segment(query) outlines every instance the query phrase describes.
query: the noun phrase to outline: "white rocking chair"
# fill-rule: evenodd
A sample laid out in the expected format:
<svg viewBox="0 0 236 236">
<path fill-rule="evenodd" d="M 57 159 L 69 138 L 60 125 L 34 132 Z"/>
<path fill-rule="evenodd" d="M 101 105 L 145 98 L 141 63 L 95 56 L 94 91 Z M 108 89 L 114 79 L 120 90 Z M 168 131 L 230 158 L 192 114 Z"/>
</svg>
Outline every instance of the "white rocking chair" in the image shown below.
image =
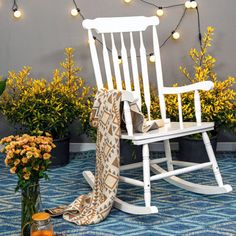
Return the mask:
<svg viewBox="0 0 236 236">
<path fill-rule="evenodd" d="M 121 176 L 119 180 L 134 185 L 144 187 L 144 198 L 145 206 L 138 206 L 130 204 L 116 198 L 114 206 L 122 211 L 133 214 L 149 214 L 158 212 L 158 208 L 151 205 L 151 181 L 163 179 L 177 186 L 190 191 L 201 194 L 220 194 L 232 191 L 232 186 L 223 184 L 221 175 L 207 132 L 214 129 L 214 122 L 201 122 L 201 107 L 200 103 L 199 90 L 209 90 L 213 88 L 213 82 L 207 81 L 180 87 L 165 87 L 163 82 L 160 53 L 159 45 L 156 27 L 159 23 L 158 17 L 148 17 L 139 16 L 133 17 L 98 18 L 93 20 L 83 20 L 83 27 L 88 30 L 88 34 L 91 54 L 98 90 L 104 87 L 104 77 L 101 72 L 99 59 L 103 58 L 104 66 L 108 87 L 108 89 L 113 89 L 112 68 L 114 69 L 115 78 L 118 89 L 122 91 L 124 103 L 124 113 L 126 122 L 127 134 L 122 134 L 121 138 L 132 141 L 134 145 L 142 145 L 143 158 L 142 162 L 119 167 L 124 171 L 143 166 L 143 181 Z M 137 58 L 137 54 L 140 58 L 141 72 L 143 82 L 145 102 L 150 120 L 150 96 L 149 81 L 146 51 L 144 45 L 143 34 L 150 25 L 152 28 L 152 42 L 155 59 L 155 65 L 158 91 L 160 102 L 161 116 L 165 123 L 164 127 L 145 133 L 134 133 L 131 119 L 131 115 L 128 102 L 131 102 L 138 98 L 137 104 L 141 108 L 141 99 Z M 170 139 L 189 135 L 201 132 L 209 159 L 209 162 L 199 164 L 172 160 L 170 145 Z M 216 186 L 204 185 L 193 183 L 175 176 L 198 170 L 205 168 L 209 168 L 213 171 L 216 181 Z M 194 91 L 195 112 L 196 122 L 183 122 L 181 102 L 181 93 Z M 164 97 L 167 94 L 177 94 L 178 98 L 179 118 L 179 122 L 171 122 L 166 117 L 166 109 Z M 153 160 L 149 160 L 149 144 L 160 141 L 164 142 L 165 157 Z M 103 47 L 100 58 L 98 55 L 92 30 L 96 30 L 97 33 L 101 35 Z M 121 45 L 121 52 L 123 72 L 126 90 L 122 90 L 122 76 L 119 63 L 117 45 Z M 90 185 L 93 186 L 94 177 L 91 171 L 84 171 L 83 175 Z M 110 60 L 108 46 L 108 37 L 111 42 L 111 48 L 112 60 Z M 136 53 L 134 40 L 138 38 L 139 53 Z M 167 162 L 167 171 L 157 164 Z M 134 85 L 134 91 L 132 91 L 131 84 L 131 71 Z M 129 54 L 125 47 L 129 44 Z M 173 166 L 179 166 L 180 168 L 175 170 Z M 119 38 L 118 43 L 116 42 L 115 38 Z M 154 175 L 149 174 L 151 169 Z M 125 38 L 129 39 L 125 44 Z"/>
</svg>

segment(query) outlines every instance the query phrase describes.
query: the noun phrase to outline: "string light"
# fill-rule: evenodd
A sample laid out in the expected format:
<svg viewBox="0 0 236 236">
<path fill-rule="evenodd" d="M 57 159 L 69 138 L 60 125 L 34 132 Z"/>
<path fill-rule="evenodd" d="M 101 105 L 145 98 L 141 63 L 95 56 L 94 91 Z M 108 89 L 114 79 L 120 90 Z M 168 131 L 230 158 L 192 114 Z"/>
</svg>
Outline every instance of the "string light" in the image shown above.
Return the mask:
<svg viewBox="0 0 236 236">
<path fill-rule="evenodd" d="M 193 9 L 197 7 L 197 2 L 194 0 L 190 0 L 189 2 L 189 0 L 185 2 L 185 7 L 188 9 L 192 8 Z"/>
<path fill-rule="evenodd" d="M 16 12 L 15 10 L 13 14 L 15 18 L 19 18 L 23 15 L 22 14 L 20 10 L 16 10 Z"/>
<path fill-rule="evenodd" d="M 77 9 L 75 8 L 74 7 L 71 11 L 71 15 L 73 16 L 77 16 L 79 13 Z"/>
<path fill-rule="evenodd" d="M 197 2 L 195 1 L 190 1 L 191 7 L 192 9 L 193 7 L 193 9 L 197 7 Z"/>
<path fill-rule="evenodd" d="M 191 2 L 190 1 L 186 1 L 185 3 L 185 7 L 188 9 L 191 8 Z"/>
<path fill-rule="evenodd" d="M 131 3 L 132 0 L 124 0 L 125 3 Z"/>
<path fill-rule="evenodd" d="M 180 33 L 176 31 L 173 31 L 172 34 L 173 39 L 177 40 L 178 39 L 180 38 Z"/>
<path fill-rule="evenodd" d="M 84 21 L 85 18 L 78 7 L 76 1 L 74 0 L 73 1 L 75 7 L 71 10 L 71 15 L 75 17 L 75 16 L 80 15 Z"/>
<path fill-rule="evenodd" d="M 162 7 L 159 7 L 157 11 L 156 10 L 156 15 L 160 17 L 164 15 L 164 12 Z"/>
<path fill-rule="evenodd" d="M 17 6 L 16 0 L 14 0 L 13 3 L 12 9 L 13 13 L 13 16 L 18 19 L 19 18 L 23 15 L 22 14 L 20 10 L 18 8 L 18 4 Z"/>
<path fill-rule="evenodd" d="M 122 62 L 122 58 L 119 54 L 118 59 L 118 63 L 121 64 Z"/>
<path fill-rule="evenodd" d="M 154 53 L 150 53 L 149 56 L 149 61 L 153 63 L 155 62 L 155 58 Z"/>
</svg>

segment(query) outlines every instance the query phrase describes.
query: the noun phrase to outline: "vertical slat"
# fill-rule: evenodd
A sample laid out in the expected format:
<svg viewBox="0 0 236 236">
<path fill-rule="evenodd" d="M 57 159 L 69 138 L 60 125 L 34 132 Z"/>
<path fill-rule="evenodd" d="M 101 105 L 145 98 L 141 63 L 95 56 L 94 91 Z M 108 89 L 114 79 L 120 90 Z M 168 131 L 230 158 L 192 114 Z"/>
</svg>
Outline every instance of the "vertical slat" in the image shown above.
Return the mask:
<svg viewBox="0 0 236 236">
<path fill-rule="evenodd" d="M 141 97 L 140 89 L 139 78 L 138 71 L 137 60 L 136 51 L 134 45 L 133 36 L 131 31 L 130 33 L 130 49 L 131 61 L 133 77 L 134 85 L 134 90 L 135 90 L 137 95 L 139 98 L 138 102 L 137 103 L 141 111 L 141 102 L 142 104 Z"/>
<path fill-rule="evenodd" d="M 164 96 L 162 92 L 163 84 L 163 79 L 161 63 L 160 52 L 159 43 L 157 35 L 157 31 L 155 26 L 153 26 L 153 44 L 154 50 L 155 62 L 156 74 L 157 78 L 158 90 L 160 102 L 161 117 L 165 120 L 166 118 L 166 109 Z"/>
<path fill-rule="evenodd" d="M 178 106 L 179 118 L 180 128 L 183 129 L 183 120 L 182 111 L 182 107 L 181 94 L 178 94 Z"/>
<path fill-rule="evenodd" d="M 132 118 L 131 113 L 130 106 L 128 102 L 129 101 L 124 101 L 124 109 L 123 107 L 124 113 L 125 121 L 127 132 L 129 136 L 133 136 L 133 129 Z"/>
<path fill-rule="evenodd" d="M 120 70 L 118 59 L 118 55 L 117 50 L 116 48 L 113 34 L 111 33 L 112 49 L 112 54 L 114 69 L 115 73 L 115 77 L 117 85 L 117 89 L 122 90 L 122 84 Z"/>
<path fill-rule="evenodd" d="M 120 33 L 121 41 L 121 51 L 122 61 L 124 76 L 126 89 L 127 91 L 131 91 L 131 87 L 130 76 L 128 60 L 127 52 L 124 41 L 123 34 L 124 33 Z"/>
<path fill-rule="evenodd" d="M 140 55 L 141 63 L 142 75 L 144 91 L 144 95 L 145 103 L 147 108 L 148 114 L 148 119 L 151 120 L 150 113 L 150 107 L 151 103 L 150 98 L 150 90 L 149 85 L 148 70 L 147 65 L 146 50 L 144 46 L 143 38 L 142 33 L 140 30 Z"/>
<path fill-rule="evenodd" d="M 145 206 L 148 207 L 151 205 L 151 194 L 150 171 L 150 165 L 149 152 L 149 148 L 148 144 L 145 144 L 144 143 L 142 152 L 143 156 L 143 172 L 144 190 L 144 194 Z"/>
<path fill-rule="evenodd" d="M 201 110 L 200 97 L 199 92 L 196 90 L 195 89 L 194 97 L 195 113 L 197 125 L 201 125 Z"/>
<path fill-rule="evenodd" d="M 90 48 L 92 60 L 95 76 L 98 89 L 104 88 L 103 87 L 103 83 L 101 73 L 98 57 L 96 48 L 95 41 L 92 34 L 91 30 L 88 30 L 88 35 Z"/>
<path fill-rule="evenodd" d="M 116 48 L 113 34 L 111 32 L 112 50 L 112 55 L 114 67 L 116 80 L 118 90 L 122 90 L 122 83 L 121 78 L 120 69 L 118 61 L 118 55 L 117 50 Z M 133 134 L 133 129 L 131 113 L 129 105 L 127 101 L 124 101 L 124 112 L 126 127 L 128 134 L 128 135 L 132 136 Z"/>
<path fill-rule="evenodd" d="M 105 68 L 106 75 L 107 79 L 108 87 L 109 89 L 113 89 L 113 84 L 112 79 L 111 68 L 110 63 L 109 56 L 106 44 L 106 42 L 104 34 L 102 34 L 103 50 L 103 56 Z"/>
</svg>

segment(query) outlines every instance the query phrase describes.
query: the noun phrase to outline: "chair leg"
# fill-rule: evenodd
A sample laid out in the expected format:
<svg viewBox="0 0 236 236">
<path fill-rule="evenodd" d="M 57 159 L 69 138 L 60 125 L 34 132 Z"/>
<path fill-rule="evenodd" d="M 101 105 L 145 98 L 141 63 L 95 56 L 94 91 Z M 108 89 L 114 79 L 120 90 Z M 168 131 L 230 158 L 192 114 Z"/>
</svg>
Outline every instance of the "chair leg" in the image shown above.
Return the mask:
<svg viewBox="0 0 236 236">
<path fill-rule="evenodd" d="M 169 140 L 164 140 L 164 145 L 165 155 L 167 159 L 167 167 L 168 171 L 170 171 L 174 170 L 173 165 L 172 163 L 171 165 L 172 160 L 172 156 L 170 147 L 170 143 Z"/>
<path fill-rule="evenodd" d="M 144 190 L 144 196 L 145 206 L 148 207 L 151 205 L 151 194 L 150 177 L 150 169 L 149 148 L 148 144 L 144 144 L 143 147 L 142 151 L 143 157 L 143 172 Z"/>
<path fill-rule="evenodd" d="M 206 132 L 203 132 L 202 135 L 203 135 L 203 139 L 206 149 L 209 159 L 212 164 L 212 168 L 215 176 L 215 178 L 220 188 L 221 187 L 223 186 L 223 182 L 221 174 L 216 160 L 215 155 L 213 150 L 208 136 Z"/>
</svg>

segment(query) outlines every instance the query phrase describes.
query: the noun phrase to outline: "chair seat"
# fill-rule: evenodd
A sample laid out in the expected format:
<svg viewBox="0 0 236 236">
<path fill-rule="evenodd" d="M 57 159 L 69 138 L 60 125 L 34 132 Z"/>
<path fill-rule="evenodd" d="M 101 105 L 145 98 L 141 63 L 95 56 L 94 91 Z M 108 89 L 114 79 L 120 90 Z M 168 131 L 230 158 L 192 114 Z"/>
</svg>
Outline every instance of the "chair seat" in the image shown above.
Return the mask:
<svg viewBox="0 0 236 236">
<path fill-rule="evenodd" d="M 180 123 L 178 122 L 172 122 L 168 124 L 167 123 L 164 127 L 158 128 L 160 129 L 150 131 L 146 133 L 134 133 L 133 137 L 128 135 L 129 134 L 122 133 L 121 138 L 124 139 L 132 140 L 132 141 L 135 145 L 139 145 L 151 143 L 164 140 L 171 139 L 188 135 L 194 134 L 196 133 L 209 131 L 214 129 L 214 122 L 202 122 L 201 125 L 197 125 L 197 123 L 195 122 L 183 122 L 183 128 L 180 127 Z"/>
</svg>

